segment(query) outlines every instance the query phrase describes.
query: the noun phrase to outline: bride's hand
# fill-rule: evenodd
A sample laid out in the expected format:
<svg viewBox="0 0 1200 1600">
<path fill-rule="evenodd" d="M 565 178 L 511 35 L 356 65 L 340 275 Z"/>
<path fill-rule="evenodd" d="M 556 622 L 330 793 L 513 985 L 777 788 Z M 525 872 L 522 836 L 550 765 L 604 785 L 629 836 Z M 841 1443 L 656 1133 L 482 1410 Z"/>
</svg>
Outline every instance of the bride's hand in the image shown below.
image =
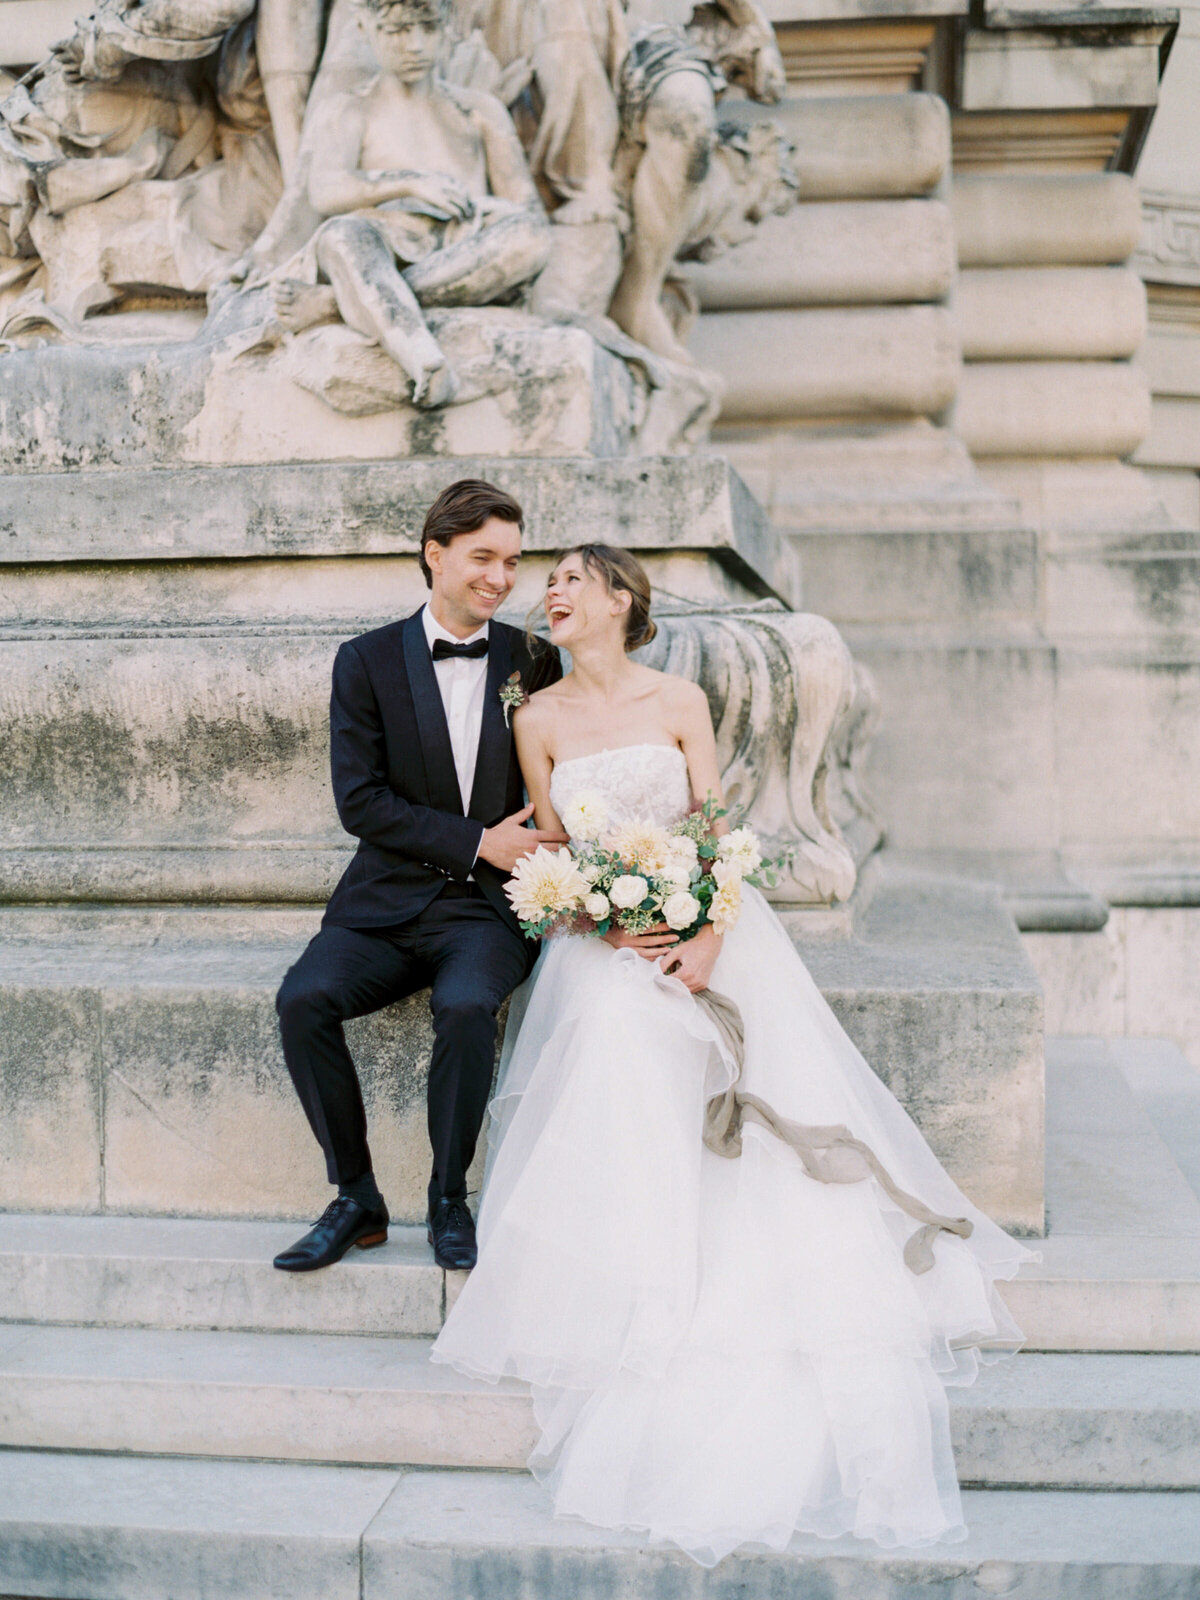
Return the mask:
<svg viewBox="0 0 1200 1600">
<path fill-rule="evenodd" d="M 694 994 L 706 989 L 721 948 L 721 940 L 710 924 L 702 927 L 698 933 L 665 956 L 661 964 L 663 972 L 678 979 Z"/>
<path fill-rule="evenodd" d="M 678 942 L 678 937 L 665 923 L 654 926 L 642 935 L 632 936 L 616 924 L 603 936 L 604 941 L 616 949 L 628 948 L 652 962 L 669 953 Z"/>
</svg>

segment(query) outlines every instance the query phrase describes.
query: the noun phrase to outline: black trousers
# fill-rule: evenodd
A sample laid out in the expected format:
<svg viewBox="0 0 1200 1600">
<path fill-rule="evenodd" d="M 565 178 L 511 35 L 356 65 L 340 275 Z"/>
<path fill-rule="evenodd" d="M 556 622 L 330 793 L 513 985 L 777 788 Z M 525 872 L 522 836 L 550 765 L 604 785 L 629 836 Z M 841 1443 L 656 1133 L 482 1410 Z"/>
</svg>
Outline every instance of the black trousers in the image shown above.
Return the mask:
<svg viewBox="0 0 1200 1600">
<path fill-rule="evenodd" d="M 435 1037 L 427 1090 L 428 1126 L 433 1155 L 429 1194 L 431 1206 L 441 1197 L 462 1198 L 491 1089 L 498 1010 L 503 1000 L 527 976 L 538 948 L 510 928 L 475 885 L 449 885 L 420 915 L 397 927 L 364 929 L 329 926 L 320 931 L 285 976 L 276 1000 L 286 1063 L 313 1132 L 324 1150 L 330 1182 L 348 1183 L 367 1173 L 372 1165 L 360 1082 L 344 1038 L 343 1021 L 378 1010 L 428 985 Z"/>
</svg>

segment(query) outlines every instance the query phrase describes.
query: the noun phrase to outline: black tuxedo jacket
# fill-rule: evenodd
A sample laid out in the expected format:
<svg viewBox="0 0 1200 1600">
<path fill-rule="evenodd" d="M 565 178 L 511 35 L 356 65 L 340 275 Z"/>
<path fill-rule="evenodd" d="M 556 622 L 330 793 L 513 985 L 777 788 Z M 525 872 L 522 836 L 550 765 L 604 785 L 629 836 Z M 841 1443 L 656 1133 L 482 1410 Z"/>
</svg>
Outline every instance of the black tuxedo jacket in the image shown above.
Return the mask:
<svg viewBox="0 0 1200 1600">
<path fill-rule="evenodd" d="M 359 839 L 358 849 L 329 900 L 323 924 L 362 928 L 398 925 L 418 915 L 438 894 L 448 879 L 464 882 L 471 872 L 491 903 L 514 930 L 519 927 L 503 889 L 505 874 L 475 858 L 482 831 L 523 807 L 523 787 L 510 727 L 505 722 L 499 687 L 517 670 L 528 695 L 563 676 L 557 650 L 511 626 L 491 621 L 487 677 L 473 790 L 464 816 L 447 723 L 420 610 L 410 617 L 349 640 L 340 646 L 334 664 L 331 703 L 331 765 L 334 796 L 343 827 Z"/>
</svg>

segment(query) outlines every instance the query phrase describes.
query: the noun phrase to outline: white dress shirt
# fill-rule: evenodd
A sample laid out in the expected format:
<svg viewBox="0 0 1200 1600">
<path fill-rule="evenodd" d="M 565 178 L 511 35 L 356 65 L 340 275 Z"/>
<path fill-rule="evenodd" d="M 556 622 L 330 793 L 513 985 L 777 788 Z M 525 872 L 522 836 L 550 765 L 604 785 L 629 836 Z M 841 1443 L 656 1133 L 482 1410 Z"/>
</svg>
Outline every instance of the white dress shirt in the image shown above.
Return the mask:
<svg viewBox="0 0 1200 1600">
<path fill-rule="evenodd" d="M 476 659 L 444 658 L 433 665 L 442 699 L 460 790 L 464 816 L 469 808 L 475 773 L 484 705 L 488 663 L 487 655 Z M 438 624 L 427 603 L 423 611 L 423 624 L 430 651 L 438 638 L 453 644 L 468 644 L 489 636 L 488 622 L 466 639 L 459 639 Z"/>
</svg>

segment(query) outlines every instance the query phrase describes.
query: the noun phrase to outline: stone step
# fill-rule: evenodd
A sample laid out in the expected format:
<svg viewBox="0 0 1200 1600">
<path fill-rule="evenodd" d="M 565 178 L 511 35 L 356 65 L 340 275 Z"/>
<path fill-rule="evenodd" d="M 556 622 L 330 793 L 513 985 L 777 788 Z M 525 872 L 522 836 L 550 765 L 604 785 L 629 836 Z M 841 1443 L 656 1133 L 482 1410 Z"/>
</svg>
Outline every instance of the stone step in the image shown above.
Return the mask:
<svg viewBox="0 0 1200 1600">
<path fill-rule="evenodd" d="M 1111 1049 L 1104 1040 L 1056 1038 L 1047 1041 L 1046 1105 L 1047 1207 L 1051 1236 L 1057 1240 L 1082 1236 L 1116 1236 L 1146 1244 L 1167 1239 L 1200 1245 L 1200 1197 L 1180 1166 L 1163 1134 L 1135 1093 L 1123 1068 L 1124 1040 Z M 1192 1083 L 1191 1110 L 1196 1113 L 1198 1090 Z"/>
<path fill-rule="evenodd" d="M 412 1474 L 405 1477 L 364 1540 L 364 1597 L 394 1594 L 409 1600 L 481 1600 L 502 1593 L 520 1594 L 524 1600 L 606 1600 L 615 1593 L 684 1600 L 774 1600 L 778 1596 L 820 1596 L 835 1600 L 910 1600 L 929 1593 L 941 1600 L 975 1600 L 982 1594 L 1019 1594 L 1022 1600 L 1132 1600 L 1181 1600 L 1196 1593 L 1200 1544 L 1200 1502 L 1195 1495 L 981 1492 L 964 1494 L 964 1514 L 970 1533 L 966 1543 L 888 1552 L 852 1539 L 797 1538 L 782 1555 L 736 1553 L 711 1573 L 695 1567 L 685 1556 L 649 1549 L 634 1536 L 610 1534 L 550 1518 L 536 1484 L 516 1475 Z"/>
<path fill-rule="evenodd" d="M 1104 1041 L 1139 1107 L 1149 1119 L 1192 1189 L 1200 1196 L 1200 1072 L 1171 1040 L 1163 1039 L 1126 1039 Z"/>
<path fill-rule="evenodd" d="M 1048 1192 L 1052 1232 L 1039 1246 L 1044 1259 L 999 1288 L 1034 1351 L 1200 1352 L 1200 1204 L 1194 1186 L 1200 1178 L 1200 1077 L 1166 1041 L 1047 1040 Z M 39 1213 L 0 1213 L 0 1320 L 58 1324 L 404 1336 L 435 1335 L 460 1280 L 434 1267 L 422 1228 L 394 1225 L 386 1248 L 352 1254 L 326 1273 L 290 1276 L 275 1272 L 270 1259 L 297 1234 L 298 1223 Z"/>
<path fill-rule="evenodd" d="M 524 1474 L 410 1472 L 200 1460 L 163 1460 L 12 1451 L 0 1454 L 0 1589 L 8 1596 L 52 1596 L 59 1600 L 495 1600 L 501 1595 L 530 1600 L 609 1600 L 617 1593 L 652 1600 L 769 1600 L 817 1593 L 835 1600 L 911 1600 L 927 1592 L 945 1600 L 978 1600 L 979 1594 L 1018 1593 L 1022 1600 L 1192 1600 L 1200 1583 L 1200 1496 L 1194 1494 L 980 1491 L 964 1493 L 967 1542 L 917 1551 L 884 1552 L 864 1542 L 797 1537 L 786 1553 L 738 1552 L 709 1573 L 678 1552 L 648 1547 L 634 1534 L 612 1533 L 550 1516 L 542 1489 Z"/>
<path fill-rule="evenodd" d="M 392 1226 L 386 1246 L 352 1253 L 342 1263 L 318 1273 L 283 1274 L 272 1267 L 273 1256 L 296 1238 L 301 1225 L 285 1222 L 220 1221 L 142 1217 L 0 1214 L 0 1321 L 164 1329 L 192 1329 L 431 1337 L 441 1328 L 447 1301 L 447 1275 L 434 1264 L 423 1227 Z M 451 1296 L 461 1275 L 450 1274 Z"/>
<path fill-rule="evenodd" d="M 280 980 L 316 922 L 313 912 L 227 909 L 126 913 L 52 911 L 0 912 L 0 1080 L 7 1084 L 7 1114 L 0 1122 L 0 1209 L 302 1219 L 316 1217 L 328 1199 L 322 1164 L 282 1062 L 273 999 Z M 1041 1231 L 1042 1020 L 1040 989 L 1011 921 L 996 897 L 965 886 L 889 878 L 885 872 L 858 930 L 847 938 L 797 938 L 815 979 L 867 1059 L 913 1111 L 941 1158 L 981 1206 L 1006 1225 Z M 379 1179 L 397 1222 L 422 1220 L 429 1161 L 423 1086 L 432 1041 L 426 997 L 421 995 L 348 1026 L 362 1079 Z"/>
<path fill-rule="evenodd" d="M 1200 1238 L 1123 1235 L 1054 1235 L 1038 1243 L 1043 1262 L 1023 1268 L 1017 1280 L 999 1285 L 1000 1292 L 1026 1336 L 1028 1350 L 1044 1352 L 1200 1352 Z"/>
<path fill-rule="evenodd" d="M 0 1446 L 322 1462 L 522 1469 L 536 1436 L 527 1390 L 517 1382 L 479 1383 L 429 1363 L 427 1340 L 281 1334 L 56 1327 L 9 1324 L 0 1329 Z M 984 1370 L 975 1386 L 950 1392 L 956 1457 L 962 1482 L 994 1487 L 1200 1488 L 1200 1357 L 1189 1355 L 1023 1355 Z"/>
<path fill-rule="evenodd" d="M 286 1276 L 271 1267 L 272 1256 L 297 1235 L 297 1223 L 9 1213 L 0 1215 L 0 1322 L 86 1326 L 418 1337 L 435 1335 L 460 1284 L 460 1274 L 445 1274 L 433 1264 L 422 1228 L 393 1226 L 387 1247 L 351 1254 L 328 1271 Z M 1061 1234 L 1039 1242 L 1043 1262 L 1023 1269 L 1019 1279 L 999 1286 L 1032 1351 L 1200 1352 L 1200 1237 Z"/>
<path fill-rule="evenodd" d="M 394 1227 L 383 1250 L 355 1251 L 325 1273 L 285 1275 L 271 1267 L 272 1256 L 297 1235 L 299 1223 L 10 1213 L 0 1215 L 0 1321 L 118 1328 L 209 1328 L 247 1333 L 379 1334 L 406 1338 L 436 1334 L 460 1281 L 434 1266 L 422 1228 Z M 1032 1350 L 1200 1350 L 1200 1238 L 1057 1234 L 1037 1244 L 1044 1259 L 999 1288 Z"/>
</svg>

